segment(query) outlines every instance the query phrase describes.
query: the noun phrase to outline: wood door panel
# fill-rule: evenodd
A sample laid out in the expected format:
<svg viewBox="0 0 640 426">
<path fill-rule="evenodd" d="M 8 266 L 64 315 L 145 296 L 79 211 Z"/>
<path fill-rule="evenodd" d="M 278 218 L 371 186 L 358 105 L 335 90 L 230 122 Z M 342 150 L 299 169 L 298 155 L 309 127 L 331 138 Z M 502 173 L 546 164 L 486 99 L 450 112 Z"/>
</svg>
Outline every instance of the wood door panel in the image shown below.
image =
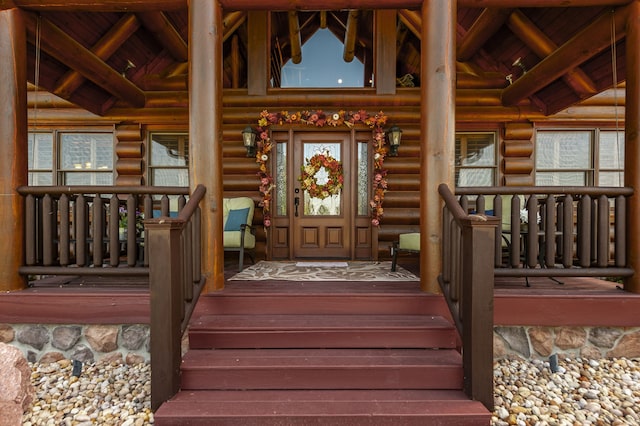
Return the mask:
<svg viewBox="0 0 640 426">
<path fill-rule="evenodd" d="M 294 134 L 293 147 L 293 161 L 289 170 L 294 193 L 293 197 L 297 198 L 298 209 L 291 219 L 293 240 L 292 258 L 350 258 L 351 254 L 352 213 L 353 209 L 351 197 L 352 191 L 350 174 L 355 168 L 350 164 L 351 156 L 350 148 L 351 134 L 346 132 L 303 132 Z M 298 179 L 304 166 L 309 165 L 308 160 L 320 154 L 336 159 L 342 164 L 344 183 L 339 194 L 324 198 L 312 197 L 304 189 Z M 323 185 L 320 180 L 325 171 L 321 170 L 323 173 L 316 172 L 314 176 L 316 184 Z"/>
</svg>

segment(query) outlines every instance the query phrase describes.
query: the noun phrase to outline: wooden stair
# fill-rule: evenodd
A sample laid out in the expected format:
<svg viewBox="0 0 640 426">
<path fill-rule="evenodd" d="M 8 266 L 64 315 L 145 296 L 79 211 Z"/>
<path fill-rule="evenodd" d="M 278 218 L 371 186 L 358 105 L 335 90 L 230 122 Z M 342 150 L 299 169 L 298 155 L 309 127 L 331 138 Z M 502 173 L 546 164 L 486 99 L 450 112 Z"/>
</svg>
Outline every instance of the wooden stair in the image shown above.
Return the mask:
<svg viewBox="0 0 640 426">
<path fill-rule="evenodd" d="M 490 413 L 481 403 L 471 400 L 462 392 L 463 374 L 457 333 L 451 322 L 441 297 L 420 293 L 416 283 L 296 283 L 258 284 L 233 282 L 222 292 L 201 297 L 189 329 L 189 349 L 183 360 L 180 392 L 155 412 L 155 425 L 487 425 L 490 421 Z"/>
</svg>

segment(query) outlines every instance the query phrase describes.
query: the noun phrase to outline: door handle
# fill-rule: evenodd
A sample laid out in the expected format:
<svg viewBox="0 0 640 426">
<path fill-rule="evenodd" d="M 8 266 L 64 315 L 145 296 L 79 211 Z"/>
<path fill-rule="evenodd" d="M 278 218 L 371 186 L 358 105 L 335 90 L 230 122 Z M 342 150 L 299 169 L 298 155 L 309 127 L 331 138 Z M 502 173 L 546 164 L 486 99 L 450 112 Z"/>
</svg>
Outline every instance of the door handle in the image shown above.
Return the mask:
<svg viewBox="0 0 640 426">
<path fill-rule="evenodd" d="M 294 208 L 295 206 L 294 212 L 294 216 L 298 217 L 298 209 L 300 202 L 300 197 L 294 197 Z"/>
</svg>

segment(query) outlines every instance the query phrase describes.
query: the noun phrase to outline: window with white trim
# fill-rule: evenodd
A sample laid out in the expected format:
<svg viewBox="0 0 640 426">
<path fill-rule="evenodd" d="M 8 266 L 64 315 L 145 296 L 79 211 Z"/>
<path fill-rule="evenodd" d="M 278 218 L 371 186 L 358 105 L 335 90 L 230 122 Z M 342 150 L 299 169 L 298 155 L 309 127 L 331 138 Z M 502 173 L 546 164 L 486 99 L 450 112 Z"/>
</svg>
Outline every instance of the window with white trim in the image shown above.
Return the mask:
<svg viewBox="0 0 640 426">
<path fill-rule="evenodd" d="M 112 132 L 61 131 L 51 131 L 49 132 L 33 132 L 28 134 L 28 178 L 29 185 L 113 185 L 114 143 Z"/>
<path fill-rule="evenodd" d="M 189 187 L 189 143 L 188 134 L 184 133 L 150 133 L 150 140 L 149 169 L 149 176 L 151 185 L 158 186 L 170 186 Z"/>
<path fill-rule="evenodd" d="M 482 186 L 492 186 L 496 185 L 496 172 L 497 168 L 496 149 L 496 134 L 493 132 L 465 132 L 463 133 L 456 133 L 455 146 L 455 182 L 457 187 Z"/>
<path fill-rule="evenodd" d="M 624 182 L 624 132 L 596 128 L 595 129 L 551 130 L 537 130 L 536 135 L 536 147 L 535 160 L 536 168 L 535 183 L 539 186 L 622 186 Z"/>
</svg>

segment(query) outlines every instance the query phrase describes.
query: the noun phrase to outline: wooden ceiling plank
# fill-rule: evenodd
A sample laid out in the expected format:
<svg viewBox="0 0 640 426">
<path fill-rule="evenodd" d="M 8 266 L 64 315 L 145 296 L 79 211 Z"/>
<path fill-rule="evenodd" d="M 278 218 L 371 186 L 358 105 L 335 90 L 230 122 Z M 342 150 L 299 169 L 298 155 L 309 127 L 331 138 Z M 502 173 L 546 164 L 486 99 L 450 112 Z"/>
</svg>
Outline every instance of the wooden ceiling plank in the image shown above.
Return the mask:
<svg viewBox="0 0 640 426">
<path fill-rule="evenodd" d="M 123 16 L 94 46 L 91 50 L 97 57 L 104 61 L 111 57 L 124 42 L 139 28 L 140 24 L 134 14 L 129 13 Z M 64 99 L 69 99 L 72 93 L 81 86 L 85 79 L 78 71 L 71 70 L 59 79 L 52 93 Z"/>
<path fill-rule="evenodd" d="M 615 30 L 618 40 L 624 37 L 625 33 L 626 17 L 630 6 L 625 6 L 614 10 L 612 19 L 611 13 L 604 14 L 593 22 L 519 78 L 511 85 L 503 90 L 503 105 L 514 105 L 519 101 L 535 93 L 566 73 L 566 69 L 574 69 L 609 46 L 611 42 L 611 18 L 615 24 Z"/>
<path fill-rule="evenodd" d="M 151 32 L 159 43 L 166 48 L 170 55 L 178 62 L 188 62 L 188 48 L 187 44 L 162 11 L 151 11 L 149 12 L 139 12 L 137 15 L 144 27 Z"/>
<path fill-rule="evenodd" d="M 511 14 L 513 10 L 509 8 L 499 9 L 491 8 L 493 9 L 484 9 L 478 18 L 469 29 L 461 41 L 457 49 L 457 60 L 463 62 L 469 60 L 486 42 L 490 38 L 500 29 Z"/>
<path fill-rule="evenodd" d="M 520 11 L 517 10 L 508 19 L 507 24 L 510 30 L 540 58 L 545 58 L 559 47 L 550 39 L 532 22 Z M 597 87 L 590 77 L 580 68 L 576 68 L 561 77 L 572 88 L 581 99 L 594 95 L 597 91 Z"/>
<path fill-rule="evenodd" d="M 116 97 L 140 109 L 145 103 L 145 93 L 115 70 L 48 20 L 41 17 L 40 25 L 42 49 L 55 58 L 70 68 L 76 70 L 86 78 Z M 38 23 L 38 18 L 35 14 L 25 13 L 25 21 L 29 35 L 34 39 Z"/>
<path fill-rule="evenodd" d="M 298 64 L 302 61 L 301 44 L 301 40 L 300 27 L 299 22 L 298 13 L 294 11 L 288 11 L 288 23 L 290 43 L 291 55 L 291 60 L 293 64 Z"/>
<path fill-rule="evenodd" d="M 345 62 L 349 63 L 353 61 L 355 54 L 355 47 L 357 36 L 359 14 L 359 10 L 350 10 L 348 16 L 347 23 L 347 27 L 345 32 L 343 58 Z"/>
</svg>

